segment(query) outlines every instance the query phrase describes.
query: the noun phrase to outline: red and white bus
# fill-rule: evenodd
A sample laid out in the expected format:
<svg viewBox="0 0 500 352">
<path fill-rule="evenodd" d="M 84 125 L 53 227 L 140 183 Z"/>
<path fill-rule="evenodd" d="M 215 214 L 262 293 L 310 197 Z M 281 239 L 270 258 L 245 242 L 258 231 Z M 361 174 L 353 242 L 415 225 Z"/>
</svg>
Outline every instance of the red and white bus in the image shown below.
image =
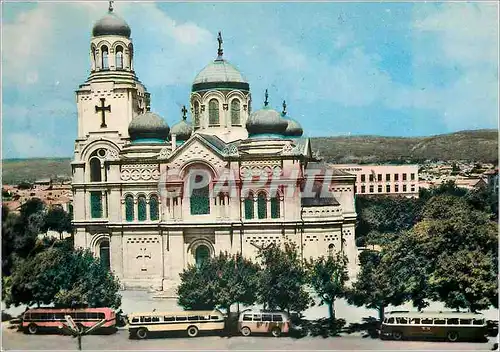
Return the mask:
<svg viewBox="0 0 500 352">
<path fill-rule="evenodd" d="M 101 328 L 113 328 L 116 324 L 116 316 L 114 310 L 110 308 L 86 308 L 70 309 L 48 308 L 36 308 L 25 311 L 23 315 L 22 328 L 26 333 L 35 334 L 41 330 L 46 329 L 57 329 L 61 327 L 63 322 L 66 324 L 65 316 L 67 315 L 71 316 L 73 320 L 79 328 L 90 327 L 102 320 L 105 319 L 106 321 Z"/>
</svg>

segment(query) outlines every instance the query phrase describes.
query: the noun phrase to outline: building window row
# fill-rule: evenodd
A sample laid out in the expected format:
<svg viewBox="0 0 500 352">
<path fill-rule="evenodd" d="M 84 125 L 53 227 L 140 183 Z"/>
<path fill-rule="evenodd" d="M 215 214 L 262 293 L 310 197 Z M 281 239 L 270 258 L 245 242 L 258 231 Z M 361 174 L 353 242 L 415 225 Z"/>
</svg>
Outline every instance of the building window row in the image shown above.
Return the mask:
<svg viewBox="0 0 500 352">
<path fill-rule="evenodd" d="M 368 178 L 369 182 L 382 182 L 383 180 L 383 174 L 379 174 L 371 173 L 372 174 L 368 174 Z M 395 181 L 399 181 L 399 173 L 392 174 L 388 173 L 389 174 L 385 174 L 385 181 L 391 181 L 391 175 L 393 175 L 392 180 Z M 367 176 L 366 178 L 366 174 L 361 174 L 360 177 L 361 182 L 366 182 Z M 410 180 L 412 181 L 416 180 L 416 174 L 414 173 L 410 173 Z M 408 174 L 406 173 L 402 173 L 402 180 L 407 182 L 407 178 Z"/>
<path fill-rule="evenodd" d="M 273 218 L 273 219 L 280 218 L 281 214 L 280 203 L 280 198 L 276 196 L 269 198 L 265 192 L 259 192 L 255 198 L 251 192 L 244 200 L 244 211 L 245 219 L 249 220 L 257 218 L 260 219 Z"/>
<path fill-rule="evenodd" d="M 148 207 L 149 209 L 149 220 L 154 221 L 159 220 L 159 199 L 156 194 L 150 195 L 148 200 L 143 194 L 137 196 L 137 198 L 130 194 L 126 195 L 124 200 L 125 208 L 125 220 L 130 222 L 135 220 L 142 221 L 146 221 L 148 218 Z"/>
<path fill-rule="evenodd" d="M 367 192 L 367 186 L 363 185 L 361 185 L 360 191 L 359 193 L 375 193 L 375 186 L 374 185 L 370 185 Z M 400 189 L 399 184 L 395 184 L 393 190 L 394 194 L 400 192 Z M 377 191 L 376 193 L 384 193 L 383 185 L 378 185 L 377 187 Z M 385 193 L 391 193 L 391 185 L 386 185 L 385 188 Z M 406 184 L 402 184 L 402 192 L 408 192 L 408 188 Z M 410 192 L 416 192 L 416 186 L 412 184 L 411 186 L 410 184 Z M 357 186 L 355 190 L 357 194 Z"/>
<path fill-rule="evenodd" d="M 218 99 L 212 98 L 208 104 L 208 115 L 209 119 L 208 124 L 211 128 L 212 127 L 220 126 L 220 103 Z M 241 126 L 241 103 L 239 99 L 235 98 L 230 101 L 230 120 L 232 126 Z M 193 102 L 194 116 L 194 127 L 200 127 L 200 105 L 198 101 Z"/>
</svg>

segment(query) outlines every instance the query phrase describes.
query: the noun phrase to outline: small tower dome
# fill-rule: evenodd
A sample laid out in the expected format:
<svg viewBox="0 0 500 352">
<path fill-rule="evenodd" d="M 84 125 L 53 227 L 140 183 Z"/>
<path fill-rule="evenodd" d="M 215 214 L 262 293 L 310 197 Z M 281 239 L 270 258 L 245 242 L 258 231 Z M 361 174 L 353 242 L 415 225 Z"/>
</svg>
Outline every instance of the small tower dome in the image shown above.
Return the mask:
<svg viewBox="0 0 500 352">
<path fill-rule="evenodd" d="M 282 118 L 280 113 L 273 109 L 268 106 L 268 92 L 266 88 L 264 106 L 262 109 L 258 110 L 251 114 L 246 124 L 246 128 L 248 132 L 250 137 L 259 136 L 269 136 L 278 137 L 284 134 L 285 131 L 288 126 L 288 122 Z"/>
<path fill-rule="evenodd" d="M 162 142 L 167 141 L 170 129 L 167 123 L 158 115 L 149 111 L 148 111 L 133 118 L 129 125 L 128 130 L 130 138 L 132 142 Z"/>
<path fill-rule="evenodd" d="M 288 123 L 288 125 L 283 135 L 287 137 L 301 137 L 303 134 L 303 130 L 299 122 L 286 116 L 287 113 L 286 108 L 287 106 L 285 101 L 283 101 L 283 110 L 281 114 L 281 115 Z"/>
<path fill-rule="evenodd" d="M 128 24 L 121 18 L 113 13 L 112 1 L 110 3 L 108 13 L 94 24 L 92 31 L 92 35 L 95 37 L 99 36 L 114 35 L 130 38 L 131 30 Z"/>
<path fill-rule="evenodd" d="M 192 128 L 191 124 L 186 121 L 187 118 L 186 113 L 187 115 L 187 110 L 185 106 L 183 106 L 182 111 L 181 109 L 183 115 L 181 121 L 174 125 L 172 127 L 170 131 L 170 135 L 175 135 L 176 141 L 179 142 L 183 142 L 189 139 L 192 133 Z"/>
</svg>

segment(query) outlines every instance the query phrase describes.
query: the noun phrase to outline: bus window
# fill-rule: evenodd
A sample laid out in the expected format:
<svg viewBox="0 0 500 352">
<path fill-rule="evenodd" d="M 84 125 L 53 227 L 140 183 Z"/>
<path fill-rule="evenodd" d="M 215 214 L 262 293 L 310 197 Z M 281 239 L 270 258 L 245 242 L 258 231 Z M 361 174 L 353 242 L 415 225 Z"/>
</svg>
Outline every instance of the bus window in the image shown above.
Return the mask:
<svg viewBox="0 0 500 352">
<path fill-rule="evenodd" d="M 97 313 L 99 321 L 100 320 L 105 319 L 105 314 L 103 313 Z"/>
<path fill-rule="evenodd" d="M 416 325 L 420 324 L 420 318 L 412 318 L 410 323 L 412 324 L 416 324 Z"/>
<path fill-rule="evenodd" d="M 262 317 L 262 321 L 264 321 L 271 322 L 272 320 L 272 315 L 270 314 L 263 314 Z"/>
<path fill-rule="evenodd" d="M 473 319 L 473 325 L 484 325 L 484 319 Z"/>
<path fill-rule="evenodd" d="M 431 325 L 433 322 L 432 318 L 422 318 L 421 323 L 422 324 Z"/>
<path fill-rule="evenodd" d="M 133 317 L 131 322 L 134 323 L 138 323 L 139 322 L 139 318 L 137 317 Z"/>
<path fill-rule="evenodd" d="M 156 316 L 154 317 L 152 317 L 152 322 L 159 322 L 160 320 L 160 318 Z"/>
<path fill-rule="evenodd" d="M 262 319 L 260 314 L 257 315 L 256 313 L 253 317 L 253 321 L 261 321 Z"/>
<path fill-rule="evenodd" d="M 213 320 L 219 320 L 219 317 L 217 316 L 210 316 L 210 319 Z"/>
<path fill-rule="evenodd" d="M 200 316 L 197 318 L 201 321 L 209 320 L 209 316 Z"/>
<path fill-rule="evenodd" d="M 471 323 L 471 319 L 460 319 L 460 325 L 470 325 Z"/>
<path fill-rule="evenodd" d="M 434 320 L 434 324 L 437 325 L 444 325 L 445 323 L 445 319 L 441 318 L 435 318 Z"/>
<path fill-rule="evenodd" d="M 54 315 L 54 319 L 57 320 L 65 320 L 64 315 L 63 313 L 55 313 Z"/>
<path fill-rule="evenodd" d="M 283 318 L 281 314 L 275 314 L 277 315 L 273 315 L 273 321 L 276 322 L 282 322 L 283 320 Z"/>
<path fill-rule="evenodd" d="M 78 312 L 76 313 L 75 314 L 75 319 L 80 320 L 87 320 L 88 317 L 86 312 Z"/>
<path fill-rule="evenodd" d="M 248 314 L 244 314 L 243 317 L 243 319 L 241 320 L 246 321 L 252 321 L 252 315 Z"/>
<path fill-rule="evenodd" d="M 164 316 L 164 321 L 167 322 L 175 321 L 175 317 L 171 316 Z"/>
<path fill-rule="evenodd" d="M 198 320 L 198 316 L 188 316 L 188 320 L 191 321 L 196 321 Z"/>
<path fill-rule="evenodd" d="M 390 317 L 392 318 L 389 318 L 387 323 L 390 324 L 394 324 L 394 319 L 395 321 L 394 317 Z"/>
<path fill-rule="evenodd" d="M 406 324 L 408 323 L 408 319 L 404 317 L 400 317 L 396 318 L 396 323 L 399 324 Z"/>
<path fill-rule="evenodd" d="M 187 319 L 187 317 L 185 316 L 176 316 L 176 321 L 186 321 Z"/>
</svg>

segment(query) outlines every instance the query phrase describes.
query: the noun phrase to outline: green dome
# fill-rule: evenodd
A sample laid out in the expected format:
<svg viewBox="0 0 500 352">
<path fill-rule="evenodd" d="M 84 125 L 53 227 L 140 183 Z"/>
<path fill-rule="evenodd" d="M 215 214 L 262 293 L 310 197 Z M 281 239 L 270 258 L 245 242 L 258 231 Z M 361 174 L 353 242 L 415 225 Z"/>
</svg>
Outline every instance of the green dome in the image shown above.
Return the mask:
<svg viewBox="0 0 500 352">
<path fill-rule="evenodd" d="M 129 125 L 128 130 L 131 141 L 158 141 L 162 142 L 168 139 L 170 129 L 167 123 L 158 115 L 149 111 L 144 113 L 133 118 Z"/>
<path fill-rule="evenodd" d="M 288 126 L 288 122 L 282 118 L 280 113 L 273 109 L 268 106 L 264 106 L 263 108 L 252 113 L 246 123 L 246 128 L 250 136 L 261 135 L 283 135 L 283 134 Z"/>
<path fill-rule="evenodd" d="M 96 22 L 92 30 L 92 35 L 95 37 L 99 36 L 112 35 L 116 35 L 125 37 L 130 38 L 131 30 L 127 23 L 121 18 L 110 11 L 106 15 Z"/>
<path fill-rule="evenodd" d="M 176 141 L 185 141 L 189 139 L 192 133 L 192 127 L 190 123 L 189 123 L 184 119 L 177 123 L 177 124 L 173 125 L 170 131 L 170 135 L 176 135 Z"/>
</svg>

